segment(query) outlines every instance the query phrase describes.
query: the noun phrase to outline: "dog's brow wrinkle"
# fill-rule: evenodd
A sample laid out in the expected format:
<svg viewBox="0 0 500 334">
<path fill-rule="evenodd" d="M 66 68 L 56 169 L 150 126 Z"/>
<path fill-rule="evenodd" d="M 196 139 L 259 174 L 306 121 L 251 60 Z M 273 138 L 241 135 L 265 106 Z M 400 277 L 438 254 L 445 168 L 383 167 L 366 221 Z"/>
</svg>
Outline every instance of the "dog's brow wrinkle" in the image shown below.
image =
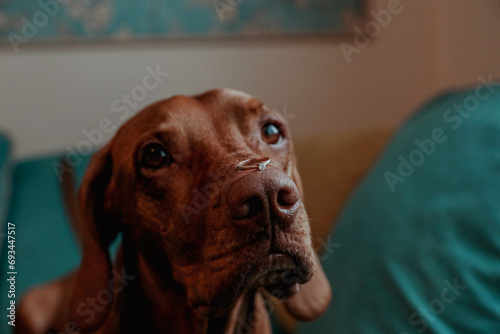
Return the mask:
<svg viewBox="0 0 500 334">
<path fill-rule="evenodd" d="M 254 98 L 253 98 L 249 101 L 248 105 L 249 109 L 253 112 L 255 112 L 263 108 L 263 103 L 260 101 Z"/>
<path fill-rule="evenodd" d="M 212 272 L 217 272 L 222 271 L 226 269 L 228 268 L 226 266 L 222 266 L 218 268 L 210 267 L 210 265 L 207 269 Z"/>
</svg>

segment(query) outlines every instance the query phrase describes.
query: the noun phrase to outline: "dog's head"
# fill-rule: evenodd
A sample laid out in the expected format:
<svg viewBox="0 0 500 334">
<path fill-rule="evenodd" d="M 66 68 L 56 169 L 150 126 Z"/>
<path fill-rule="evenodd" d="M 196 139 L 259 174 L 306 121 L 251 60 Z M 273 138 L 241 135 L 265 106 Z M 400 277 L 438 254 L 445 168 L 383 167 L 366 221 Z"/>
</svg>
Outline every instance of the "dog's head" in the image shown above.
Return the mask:
<svg viewBox="0 0 500 334">
<path fill-rule="evenodd" d="M 111 269 L 107 248 L 120 229 L 128 231 L 136 248 L 144 259 L 159 275 L 169 276 L 184 289 L 189 306 L 200 316 L 212 317 L 227 311 L 244 290 L 263 287 L 279 298 L 286 298 L 287 309 L 297 318 L 311 319 L 322 313 L 329 301 L 330 289 L 311 246 L 309 223 L 301 198 L 301 182 L 296 168 L 290 134 L 286 124 L 278 112 L 270 110 L 259 101 L 246 94 L 226 89 L 210 91 L 194 97 L 176 96 L 149 106 L 122 126 L 112 141 L 93 157 L 79 192 L 79 203 L 82 216 L 84 254 L 72 300 L 78 302 L 96 294 L 109 283 Z M 91 323 L 84 323 L 73 307 L 72 317 L 82 329 L 95 328 L 104 320 L 106 312 L 100 312 Z"/>
</svg>

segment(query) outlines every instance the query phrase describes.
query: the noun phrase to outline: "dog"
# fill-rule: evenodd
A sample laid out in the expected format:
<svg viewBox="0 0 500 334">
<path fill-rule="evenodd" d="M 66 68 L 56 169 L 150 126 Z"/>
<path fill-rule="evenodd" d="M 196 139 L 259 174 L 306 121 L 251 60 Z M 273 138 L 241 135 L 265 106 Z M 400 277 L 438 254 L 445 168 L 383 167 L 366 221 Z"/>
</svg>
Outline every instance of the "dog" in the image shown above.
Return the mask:
<svg viewBox="0 0 500 334">
<path fill-rule="evenodd" d="M 78 193 L 77 224 L 82 246 L 82 260 L 78 269 L 66 277 L 30 290 L 22 299 L 18 312 L 17 333 L 259 333 L 272 333 L 267 310 L 281 304 L 292 317 L 304 321 L 314 320 L 324 312 L 330 302 L 331 288 L 311 245 L 309 221 L 301 198 L 302 187 L 296 164 L 290 132 L 283 118 L 251 95 L 229 89 L 216 89 L 191 97 L 179 95 L 150 105 L 126 122 L 109 142 L 92 157 Z M 121 247 L 112 264 L 108 248 L 120 232 L 122 237 Z"/>
</svg>

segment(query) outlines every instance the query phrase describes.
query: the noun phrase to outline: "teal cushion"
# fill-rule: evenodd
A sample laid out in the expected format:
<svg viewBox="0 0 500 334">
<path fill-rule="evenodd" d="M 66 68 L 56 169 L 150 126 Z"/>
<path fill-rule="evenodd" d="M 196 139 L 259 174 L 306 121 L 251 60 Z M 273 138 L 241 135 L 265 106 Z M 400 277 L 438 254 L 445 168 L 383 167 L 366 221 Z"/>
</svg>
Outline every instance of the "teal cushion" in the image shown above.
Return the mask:
<svg viewBox="0 0 500 334">
<path fill-rule="evenodd" d="M 489 86 L 478 91 L 474 90 L 446 94 L 423 108 L 397 133 L 378 162 L 353 195 L 345 209 L 331 238 L 336 250 L 322 262 L 333 288 L 333 299 L 325 315 L 315 322 L 301 326 L 300 333 L 381 334 L 436 333 L 440 334 L 471 333 L 500 333 L 500 86 Z"/>
<path fill-rule="evenodd" d="M 76 241 L 65 211 L 61 184 L 52 164 L 61 160 L 61 156 L 46 156 L 39 158 L 24 160 L 16 164 L 13 174 L 12 183 L 12 198 L 7 220 L 15 225 L 16 277 L 16 298 L 18 302 L 24 291 L 28 288 L 66 274 L 79 265 L 80 261 L 79 245 Z M 0 272 L 0 290 L 2 294 L 0 298 L 0 309 L 5 311 L 9 301 L 7 294 L 2 292 L 9 290 L 6 279 L 7 258 L 2 255 L 2 272 Z M 88 162 L 89 156 L 76 169 L 77 178 L 79 183 L 84 170 Z M 0 333 L 7 333 L 11 331 L 6 321 L 1 321 Z"/>
</svg>

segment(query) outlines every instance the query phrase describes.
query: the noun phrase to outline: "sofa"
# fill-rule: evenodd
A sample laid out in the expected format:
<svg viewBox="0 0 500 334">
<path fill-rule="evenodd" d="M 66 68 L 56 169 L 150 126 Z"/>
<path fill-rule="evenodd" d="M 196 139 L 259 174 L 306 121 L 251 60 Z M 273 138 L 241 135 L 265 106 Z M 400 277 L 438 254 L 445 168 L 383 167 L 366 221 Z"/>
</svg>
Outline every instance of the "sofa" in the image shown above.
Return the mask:
<svg viewBox="0 0 500 334">
<path fill-rule="evenodd" d="M 304 200 L 311 220 L 313 243 L 333 288 L 333 299 L 326 313 L 315 322 L 297 324 L 277 308 L 274 317 L 275 332 L 365 334 L 390 333 L 402 334 L 417 333 L 500 333 L 500 86 L 483 87 L 482 96 L 489 95 L 485 100 L 474 99 L 477 89 L 450 92 L 440 96 L 421 108 L 398 129 L 369 129 L 342 132 L 295 142 L 296 152 L 305 192 Z M 30 287 L 62 275 L 76 268 L 80 261 L 79 248 L 64 208 L 61 184 L 53 165 L 63 156 L 56 154 L 20 160 L 12 158 L 11 144 L 6 136 L 0 136 L 0 224 L 3 234 L 7 235 L 7 221 L 15 225 L 15 300 Z M 3 237 L 1 254 L 0 309 L 7 310 L 11 299 L 5 292 L 11 288 L 7 273 L 9 245 Z M 90 157 L 86 157 L 75 169 L 76 181 L 80 182 Z M 0 332 L 8 333 L 12 328 L 2 320 Z M 462 105 L 461 113 L 455 108 Z"/>
</svg>

